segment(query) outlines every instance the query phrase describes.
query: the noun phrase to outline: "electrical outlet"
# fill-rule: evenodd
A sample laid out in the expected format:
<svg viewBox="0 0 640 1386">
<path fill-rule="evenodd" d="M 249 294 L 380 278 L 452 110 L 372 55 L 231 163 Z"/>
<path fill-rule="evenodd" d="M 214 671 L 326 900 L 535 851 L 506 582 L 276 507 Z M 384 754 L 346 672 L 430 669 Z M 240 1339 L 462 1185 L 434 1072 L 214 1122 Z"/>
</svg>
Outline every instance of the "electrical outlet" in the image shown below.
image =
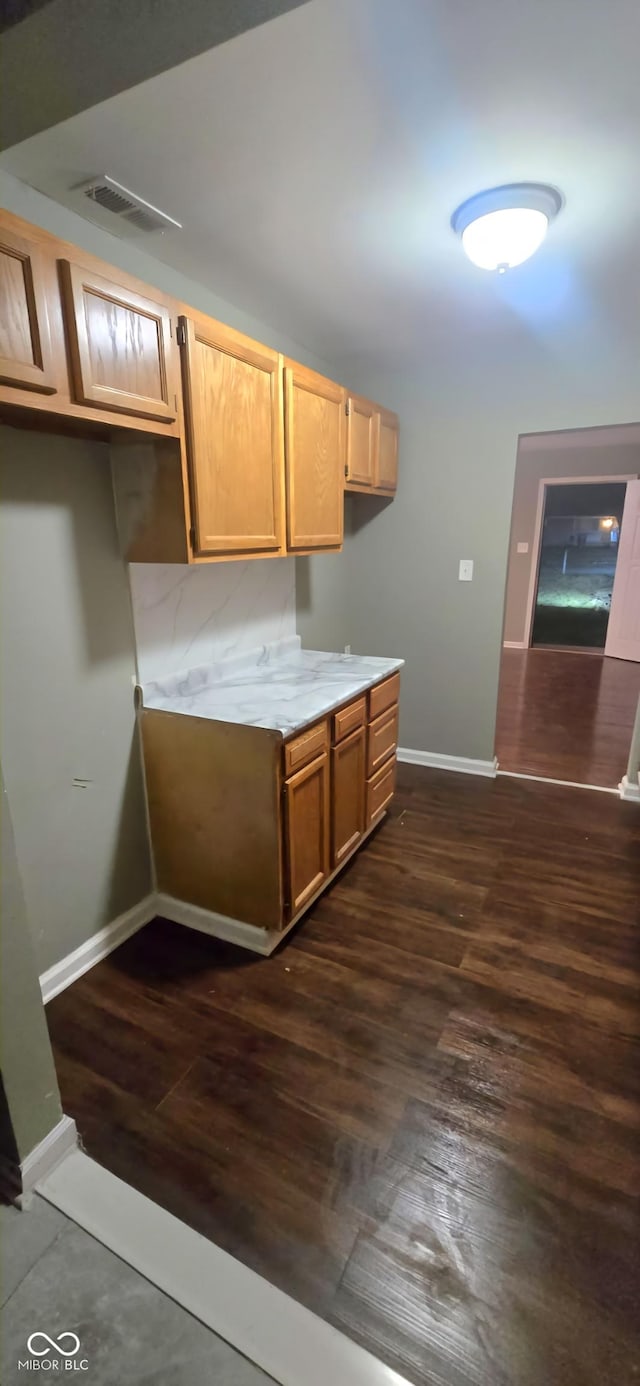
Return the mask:
<svg viewBox="0 0 640 1386">
<path fill-rule="evenodd" d="M 345 655 L 351 655 L 351 644 L 345 644 L 344 651 Z"/>
<path fill-rule="evenodd" d="M 473 571 L 474 565 L 473 560 L 467 559 L 462 559 L 459 563 L 459 581 L 473 581 Z"/>
<path fill-rule="evenodd" d="M 517 554 L 527 554 L 529 550 L 529 546 L 528 542 L 523 542 L 521 541 L 517 543 Z"/>
</svg>

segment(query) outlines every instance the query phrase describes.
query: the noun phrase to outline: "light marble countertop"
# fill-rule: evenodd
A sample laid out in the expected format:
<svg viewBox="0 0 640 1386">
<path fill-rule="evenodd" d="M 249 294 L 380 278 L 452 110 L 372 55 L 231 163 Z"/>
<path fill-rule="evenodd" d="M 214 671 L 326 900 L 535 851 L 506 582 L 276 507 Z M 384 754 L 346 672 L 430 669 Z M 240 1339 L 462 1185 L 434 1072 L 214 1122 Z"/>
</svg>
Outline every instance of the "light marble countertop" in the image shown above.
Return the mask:
<svg viewBox="0 0 640 1386">
<path fill-rule="evenodd" d="M 302 650 L 299 636 L 286 639 L 211 666 L 202 666 L 144 685 L 143 707 L 198 717 L 271 729 L 286 737 L 358 695 L 402 666 L 403 660 Z"/>
</svg>

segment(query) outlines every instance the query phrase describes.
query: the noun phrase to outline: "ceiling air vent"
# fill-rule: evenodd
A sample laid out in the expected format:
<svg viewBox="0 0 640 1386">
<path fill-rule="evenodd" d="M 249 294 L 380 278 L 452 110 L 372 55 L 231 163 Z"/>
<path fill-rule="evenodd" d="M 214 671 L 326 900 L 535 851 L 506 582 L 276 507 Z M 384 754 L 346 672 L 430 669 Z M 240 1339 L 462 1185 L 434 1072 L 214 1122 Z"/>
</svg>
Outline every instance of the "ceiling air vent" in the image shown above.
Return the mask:
<svg viewBox="0 0 640 1386">
<path fill-rule="evenodd" d="M 84 185 L 82 191 L 86 197 L 136 230 L 143 232 L 153 232 L 171 229 L 183 229 L 180 223 L 118 183 L 108 175 L 103 175 Z"/>
</svg>

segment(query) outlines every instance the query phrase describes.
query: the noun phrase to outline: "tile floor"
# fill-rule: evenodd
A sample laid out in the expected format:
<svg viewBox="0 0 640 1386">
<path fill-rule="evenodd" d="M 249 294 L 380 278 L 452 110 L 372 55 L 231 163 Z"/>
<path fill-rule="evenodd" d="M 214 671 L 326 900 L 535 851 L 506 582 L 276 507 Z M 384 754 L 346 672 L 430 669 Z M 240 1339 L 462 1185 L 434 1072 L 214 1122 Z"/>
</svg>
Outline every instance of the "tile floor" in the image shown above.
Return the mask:
<svg viewBox="0 0 640 1386">
<path fill-rule="evenodd" d="M 0 1378 L 4 1386 L 12 1386 L 27 1379 L 17 1362 L 31 1359 L 26 1340 L 38 1330 L 55 1339 L 68 1330 L 80 1337 L 80 1359 L 89 1363 L 81 1378 L 92 1386 L 145 1386 L 213 1386 L 269 1386 L 270 1378 L 51 1205 L 34 1195 L 24 1212 L 11 1207 L 0 1207 L 0 1248 L 2 1295 L 2 1340 Z M 67 1370 L 48 1370 L 47 1380 L 70 1379 Z M 38 1347 L 47 1345 L 39 1338 Z"/>
</svg>

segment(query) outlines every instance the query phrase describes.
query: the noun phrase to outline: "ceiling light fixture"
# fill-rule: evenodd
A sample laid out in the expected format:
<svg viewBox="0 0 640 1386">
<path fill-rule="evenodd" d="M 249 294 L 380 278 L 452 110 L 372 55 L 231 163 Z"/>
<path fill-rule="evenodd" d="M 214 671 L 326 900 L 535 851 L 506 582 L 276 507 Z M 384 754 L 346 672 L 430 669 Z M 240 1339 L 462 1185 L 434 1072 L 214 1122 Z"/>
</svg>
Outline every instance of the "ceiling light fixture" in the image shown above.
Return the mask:
<svg viewBox="0 0 640 1386">
<path fill-rule="evenodd" d="M 451 218 L 451 224 L 456 234 L 460 235 L 467 256 L 477 267 L 502 273 L 522 263 L 532 256 L 541 245 L 550 223 L 562 207 L 562 197 L 556 189 L 550 186 L 531 183 L 519 183 L 499 187 L 482 192 L 470 198 L 458 207 Z"/>
</svg>

